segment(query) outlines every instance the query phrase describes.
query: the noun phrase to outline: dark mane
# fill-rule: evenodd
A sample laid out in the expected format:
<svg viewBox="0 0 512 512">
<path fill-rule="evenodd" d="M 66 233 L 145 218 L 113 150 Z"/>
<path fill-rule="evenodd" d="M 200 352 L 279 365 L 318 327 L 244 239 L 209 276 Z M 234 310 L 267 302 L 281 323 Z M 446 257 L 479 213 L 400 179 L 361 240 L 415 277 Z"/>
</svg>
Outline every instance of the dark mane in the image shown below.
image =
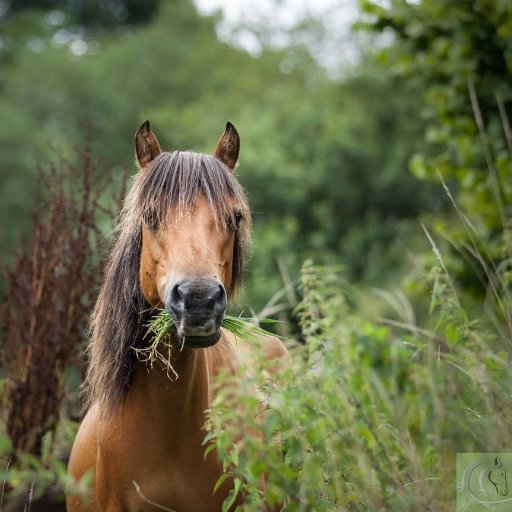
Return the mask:
<svg viewBox="0 0 512 512">
<path fill-rule="evenodd" d="M 229 168 L 215 157 L 198 153 L 177 151 L 172 153 L 164 152 L 157 157 L 143 170 L 138 173 L 131 188 L 126 197 L 119 224 L 116 231 L 116 239 L 106 269 L 102 285 L 92 318 L 91 328 L 90 360 L 85 383 L 86 408 L 96 401 L 105 413 L 123 399 L 130 385 L 134 366 L 134 353 L 131 347 L 140 346 L 143 342 L 145 328 L 151 313 L 140 286 L 139 271 L 142 242 L 142 223 L 144 219 L 159 222 L 166 217 L 170 208 L 174 208 L 178 218 L 193 211 L 196 198 L 201 194 L 207 199 L 218 229 L 225 229 L 225 219 L 233 215 L 232 206 L 234 200 L 244 219 L 235 235 L 232 286 L 227 292 L 230 297 L 240 285 L 246 257 L 246 249 L 250 231 L 250 214 L 244 192 Z"/>
</svg>

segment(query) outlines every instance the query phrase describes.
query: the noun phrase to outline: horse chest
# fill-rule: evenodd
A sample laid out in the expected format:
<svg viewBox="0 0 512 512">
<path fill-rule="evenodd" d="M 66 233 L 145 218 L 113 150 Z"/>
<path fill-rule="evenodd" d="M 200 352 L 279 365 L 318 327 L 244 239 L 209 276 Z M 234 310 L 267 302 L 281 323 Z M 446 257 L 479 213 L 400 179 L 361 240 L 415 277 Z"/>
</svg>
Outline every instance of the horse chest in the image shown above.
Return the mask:
<svg viewBox="0 0 512 512">
<path fill-rule="evenodd" d="M 214 454 L 210 454 L 205 461 L 202 443 L 205 432 L 199 425 L 188 425 L 188 430 L 176 425 L 164 428 L 160 425 L 156 426 L 150 422 L 125 424 L 120 417 L 118 422 L 110 421 L 107 428 L 100 430 L 98 449 L 98 477 L 97 482 L 101 482 L 97 490 L 99 500 L 105 510 L 109 511 L 109 503 L 116 503 L 112 510 L 134 511 L 159 510 L 150 503 L 156 503 L 177 512 L 185 511 L 203 512 L 218 511 L 229 490 L 229 486 L 225 485 L 212 497 L 212 490 L 217 480 L 222 473 L 222 466 Z"/>
</svg>

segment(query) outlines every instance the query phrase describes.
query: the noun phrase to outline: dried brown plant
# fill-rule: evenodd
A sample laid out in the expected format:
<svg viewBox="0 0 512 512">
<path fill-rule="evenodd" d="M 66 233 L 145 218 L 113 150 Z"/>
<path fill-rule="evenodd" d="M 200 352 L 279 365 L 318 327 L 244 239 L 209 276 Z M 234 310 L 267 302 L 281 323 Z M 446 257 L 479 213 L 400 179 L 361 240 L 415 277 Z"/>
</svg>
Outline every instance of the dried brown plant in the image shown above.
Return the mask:
<svg viewBox="0 0 512 512">
<path fill-rule="evenodd" d="M 43 435 L 54 431 L 58 423 L 64 394 L 64 370 L 69 365 L 81 366 L 88 326 L 88 318 L 98 291 L 104 236 L 100 233 L 99 222 L 115 215 L 103 204 L 109 202 L 103 195 L 104 181 L 108 173 L 98 173 L 98 162 L 91 158 L 89 137 L 74 164 L 61 158 L 46 169 L 38 168 L 39 188 L 32 212 L 32 231 L 24 239 L 12 265 L 3 270 L 4 292 L 0 307 L 0 363 L 6 378 L 2 407 L 7 430 L 16 451 L 40 455 Z"/>
</svg>

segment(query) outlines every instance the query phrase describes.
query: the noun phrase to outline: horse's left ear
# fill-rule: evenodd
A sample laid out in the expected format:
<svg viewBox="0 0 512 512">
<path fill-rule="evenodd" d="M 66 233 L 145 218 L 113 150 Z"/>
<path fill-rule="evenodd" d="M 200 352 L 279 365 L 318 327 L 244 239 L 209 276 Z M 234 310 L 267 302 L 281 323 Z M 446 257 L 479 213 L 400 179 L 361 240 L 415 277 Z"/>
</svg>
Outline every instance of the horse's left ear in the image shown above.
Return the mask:
<svg viewBox="0 0 512 512">
<path fill-rule="evenodd" d="M 137 158 L 140 168 L 143 168 L 152 160 L 161 153 L 161 149 L 158 140 L 151 130 L 149 121 L 147 120 L 140 125 L 135 135 L 135 149 Z"/>
<path fill-rule="evenodd" d="M 233 170 L 235 167 L 238 159 L 240 147 L 240 138 L 236 129 L 232 123 L 228 121 L 226 125 L 225 130 L 218 140 L 213 154 L 230 168 Z"/>
</svg>

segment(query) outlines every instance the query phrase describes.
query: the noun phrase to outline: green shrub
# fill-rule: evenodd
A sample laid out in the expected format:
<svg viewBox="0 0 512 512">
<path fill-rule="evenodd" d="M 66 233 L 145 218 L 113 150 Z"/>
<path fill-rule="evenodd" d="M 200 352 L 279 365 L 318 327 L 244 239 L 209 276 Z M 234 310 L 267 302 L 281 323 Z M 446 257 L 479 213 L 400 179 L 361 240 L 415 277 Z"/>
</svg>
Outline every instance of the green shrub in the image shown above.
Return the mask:
<svg viewBox="0 0 512 512">
<path fill-rule="evenodd" d="M 217 398 L 210 413 L 208 441 L 217 448 L 228 474 L 234 477 L 237 491 L 246 493 L 245 503 L 236 510 L 259 510 L 263 503 L 284 504 L 287 511 L 373 510 L 451 510 L 455 494 L 455 471 L 456 453 L 501 450 L 507 445 L 512 429 L 511 405 L 510 338 L 501 338 L 477 318 L 469 318 L 458 299 L 441 257 L 438 253 L 438 265 L 429 276 L 433 288 L 430 315 L 430 330 L 408 325 L 405 335 L 364 319 L 347 305 L 343 284 L 336 274 L 307 262 L 302 269 L 303 300 L 298 308 L 305 345 L 291 350 L 290 365 L 271 377 L 262 370 L 263 362 L 235 386 L 230 386 L 224 375 L 223 391 Z M 248 425 L 242 438 L 237 433 L 241 424 Z M 263 475 L 267 478 L 265 489 L 260 489 Z M 262 395 L 267 408 L 259 406 Z M 227 511 L 232 496 L 224 503 Z M 255 398 L 254 388 L 258 388 L 260 396 Z"/>
</svg>

